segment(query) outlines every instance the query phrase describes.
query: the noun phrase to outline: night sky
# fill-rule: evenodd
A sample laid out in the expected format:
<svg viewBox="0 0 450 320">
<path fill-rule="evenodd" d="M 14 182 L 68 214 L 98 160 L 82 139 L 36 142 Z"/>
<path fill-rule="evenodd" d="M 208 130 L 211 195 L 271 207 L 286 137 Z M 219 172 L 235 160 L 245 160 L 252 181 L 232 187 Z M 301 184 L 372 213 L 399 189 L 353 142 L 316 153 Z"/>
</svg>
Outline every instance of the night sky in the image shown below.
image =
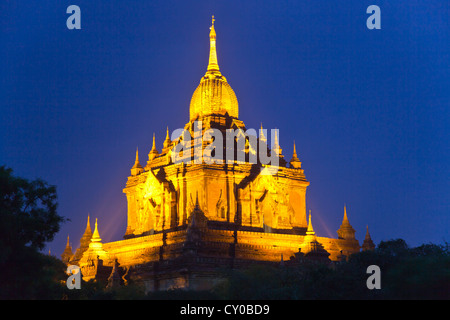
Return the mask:
<svg viewBox="0 0 450 320">
<path fill-rule="evenodd" d="M 219 67 L 237 95 L 241 120 L 250 128 L 278 128 L 284 156 L 290 160 L 294 139 L 306 177 L 311 183 L 307 190 L 307 210 L 311 209 L 313 225 L 317 235 L 336 238 L 342 220 L 344 203 L 357 238 L 362 242 L 367 223 L 374 243 L 401 237 L 411 246 L 449 241 L 450 179 L 450 62 L 450 6 L 448 1 L 363 1 L 274 1 L 129 1 L 27 1 L 0 1 L 0 165 L 11 167 L 16 175 L 30 179 L 41 178 L 58 188 L 59 215 L 70 219 L 45 250 L 60 257 L 69 234 L 74 251 L 78 246 L 90 212 L 92 222 L 98 217 L 100 235 L 105 242 L 122 239 L 126 226 L 126 198 L 123 191 L 138 146 L 141 163 L 145 165 L 155 131 L 157 148 L 161 150 L 166 131 L 182 127 L 189 121 L 189 100 L 207 69 L 211 15 L 215 15 Z M 81 8 L 81 30 L 68 30 L 66 8 L 73 3 Z M 381 30 L 368 30 L 366 8 L 373 3 L 381 8 Z"/>
</svg>

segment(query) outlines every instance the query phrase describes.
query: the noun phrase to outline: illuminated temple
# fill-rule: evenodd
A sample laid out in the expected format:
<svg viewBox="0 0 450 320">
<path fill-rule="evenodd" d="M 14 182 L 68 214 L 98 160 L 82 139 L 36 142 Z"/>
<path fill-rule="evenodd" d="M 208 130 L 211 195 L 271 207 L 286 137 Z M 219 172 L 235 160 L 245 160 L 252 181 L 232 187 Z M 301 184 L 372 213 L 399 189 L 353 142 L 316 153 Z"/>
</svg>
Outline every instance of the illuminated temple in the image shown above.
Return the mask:
<svg viewBox="0 0 450 320">
<path fill-rule="evenodd" d="M 124 190 L 127 200 L 127 226 L 123 240 L 103 244 L 100 234 L 102 222 L 96 220 L 93 233 L 89 216 L 86 228 L 77 250 L 73 253 L 68 240 L 62 259 L 65 263 L 79 266 L 84 280 L 96 279 L 104 281 L 110 286 L 126 284 L 130 280 L 144 284 L 147 291 L 175 288 L 208 289 L 220 281 L 225 270 L 247 267 L 256 263 L 276 265 L 310 259 L 326 261 L 338 261 L 361 250 L 372 250 L 374 246 L 367 229 L 365 241 L 361 245 L 355 237 L 355 231 L 349 222 L 345 208 L 342 224 L 337 232 L 338 238 L 329 238 L 316 235 L 311 222 L 314 217 L 306 212 L 306 191 L 309 184 L 295 149 L 290 161 L 284 156 L 276 135 L 270 149 L 267 143 L 267 139 L 263 134 L 259 134 L 258 145 L 277 157 L 278 162 L 276 174 L 262 174 L 270 165 L 247 161 L 252 150 L 246 142 L 243 152 L 247 157 L 242 161 L 225 161 L 221 163 L 191 162 L 174 162 L 172 156 L 173 148 L 184 138 L 184 134 L 172 141 L 168 130 L 162 148 L 158 148 L 153 135 L 153 144 L 145 164 L 140 162 L 138 151 Z M 191 98 L 189 122 L 184 126 L 184 132 L 195 138 L 190 143 L 191 149 L 183 150 L 182 157 L 190 159 L 196 150 L 204 150 L 209 142 L 194 134 L 194 130 L 205 131 L 212 128 L 224 133 L 229 129 L 246 129 L 244 122 L 238 118 L 238 100 L 227 80 L 220 72 L 216 50 L 216 34 L 213 19 L 210 31 L 210 52 L 207 70 Z"/>
</svg>

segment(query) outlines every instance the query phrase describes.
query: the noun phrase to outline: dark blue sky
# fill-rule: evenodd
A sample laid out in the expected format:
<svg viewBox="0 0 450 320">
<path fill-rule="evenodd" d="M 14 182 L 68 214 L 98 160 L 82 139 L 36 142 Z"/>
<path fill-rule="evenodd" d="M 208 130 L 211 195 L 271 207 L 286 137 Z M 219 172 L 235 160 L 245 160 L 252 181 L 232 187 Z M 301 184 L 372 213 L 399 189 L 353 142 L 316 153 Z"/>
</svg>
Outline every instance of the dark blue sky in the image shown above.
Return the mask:
<svg viewBox="0 0 450 320">
<path fill-rule="evenodd" d="M 126 199 L 122 191 L 139 146 L 141 163 L 145 163 L 154 132 L 160 150 L 167 126 L 172 130 L 183 126 L 189 120 L 189 100 L 208 64 L 210 15 L 215 14 L 219 66 L 238 96 L 241 120 L 250 128 L 279 128 L 283 153 L 291 159 L 293 139 L 310 184 L 307 193 L 307 210 L 312 209 L 313 225 L 318 235 L 335 237 L 343 216 L 344 203 L 358 239 L 363 240 L 367 223 L 374 242 L 403 237 L 411 246 L 449 241 L 450 179 L 450 122 L 450 10 L 448 1 L 348 1 L 169 1 L 29 1 L 1 1 L 0 9 L 0 163 L 13 168 L 16 174 L 31 179 L 39 177 L 58 187 L 59 214 L 71 219 L 49 246 L 55 255 L 61 255 L 68 233 L 75 249 L 84 230 L 88 213 L 99 219 L 100 234 L 104 241 L 120 240 L 126 229 Z M 68 30 L 66 8 L 73 3 L 81 7 L 81 30 Z M 372 4 L 381 7 L 381 30 L 366 29 L 367 7 Z"/>
</svg>

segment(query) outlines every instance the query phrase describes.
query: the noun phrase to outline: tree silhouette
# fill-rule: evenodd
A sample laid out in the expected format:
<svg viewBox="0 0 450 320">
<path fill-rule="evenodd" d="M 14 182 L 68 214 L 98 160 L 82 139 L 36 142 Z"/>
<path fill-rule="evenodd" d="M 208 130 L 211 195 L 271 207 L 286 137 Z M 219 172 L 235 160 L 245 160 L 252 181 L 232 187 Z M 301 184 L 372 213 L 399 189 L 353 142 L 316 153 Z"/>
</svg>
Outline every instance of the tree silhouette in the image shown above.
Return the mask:
<svg viewBox="0 0 450 320">
<path fill-rule="evenodd" d="M 38 251 L 44 249 L 45 243 L 52 240 L 55 234 L 59 231 L 60 224 L 66 220 L 57 214 L 56 187 L 48 185 L 45 181 L 39 179 L 32 181 L 12 175 L 12 169 L 1 166 L 0 171 L 0 293 L 1 299 L 50 299 L 55 297 L 51 293 L 61 294 L 59 281 L 64 275 L 64 264 L 58 259 L 43 254 Z"/>
</svg>

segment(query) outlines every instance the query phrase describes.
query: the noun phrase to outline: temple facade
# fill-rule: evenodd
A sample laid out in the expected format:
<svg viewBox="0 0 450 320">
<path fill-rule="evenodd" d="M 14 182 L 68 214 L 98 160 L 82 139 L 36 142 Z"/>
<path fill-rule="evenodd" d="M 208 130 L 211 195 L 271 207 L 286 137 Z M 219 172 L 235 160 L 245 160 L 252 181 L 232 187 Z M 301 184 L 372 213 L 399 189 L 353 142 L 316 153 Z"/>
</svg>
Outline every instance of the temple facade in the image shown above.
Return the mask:
<svg viewBox="0 0 450 320">
<path fill-rule="evenodd" d="M 337 238 L 319 237 L 314 232 L 311 213 L 306 212 L 306 191 L 309 184 L 295 149 L 290 160 L 285 159 L 276 134 L 270 147 L 262 126 L 258 134 L 249 134 L 244 122 L 238 118 L 239 109 L 237 97 L 227 80 L 221 73 L 217 59 L 215 26 L 213 18 L 210 34 L 210 52 L 207 70 L 193 94 L 190 104 L 190 119 L 183 128 L 170 137 L 168 128 L 162 148 L 157 147 L 153 135 L 153 144 L 145 164 L 141 164 L 138 153 L 123 191 L 127 199 L 127 224 L 124 240 L 102 243 L 97 220 L 92 233 L 89 219 L 78 249 L 73 253 L 68 240 L 62 259 L 65 263 L 79 265 L 84 280 L 96 279 L 105 281 L 110 286 L 125 284 L 131 280 L 143 283 L 148 291 L 175 288 L 208 289 L 223 279 L 224 269 L 244 268 L 255 263 L 278 264 L 282 261 L 297 261 L 299 257 L 332 261 L 337 261 L 361 250 L 372 250 L 374 246 L 367 229 L 365 241 L 361 246 L 355 236 L 355 231 L 349 222 L 345 206 L 343 219 Z M 225 136 L 230 132 L 234 133 L 232 145 L 218 142 L 217 135 Z M 276 160 L 269 164 L 254 157 L 256 150 Z M 209 139 L 211 131 L 216 135 L 215 139 Z M 243 139 L 242 145 L 236 142 L 239 138 Z"/>
</svg>

